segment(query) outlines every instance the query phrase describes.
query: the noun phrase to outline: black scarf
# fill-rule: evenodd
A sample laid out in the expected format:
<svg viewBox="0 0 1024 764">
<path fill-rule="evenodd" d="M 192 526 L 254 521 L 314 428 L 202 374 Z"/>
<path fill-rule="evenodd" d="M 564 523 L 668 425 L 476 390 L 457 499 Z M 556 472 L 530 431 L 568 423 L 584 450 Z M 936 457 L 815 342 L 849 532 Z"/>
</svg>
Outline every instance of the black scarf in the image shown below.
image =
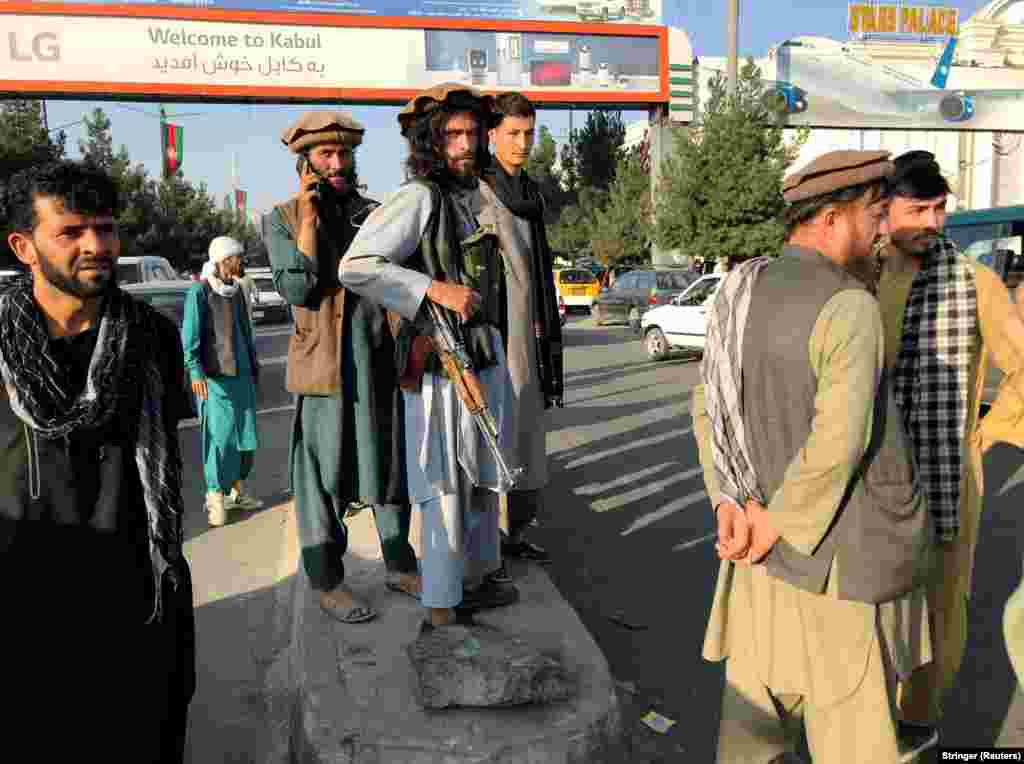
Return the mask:
<svg viewBox="0 0 1024 764">
<path fill-rule="evenodd" d="M 0 369 L 13 412 L 38 435 L 47 439 L 64 438 L 79 429 L 99 429 L 116 419 L 138 423 L 134 431 L 135 458 L 144 494 L 150 554 L 155 580 L 156 597 L 152 621 L 161 619 L 162 583 L 165 571 L 173 578 L 182 555 L 182 526 L 181 463 L 175 432 L 168 432 L 163 407 L 165 383 L 158 354 L 165 352 L 156 322 L 161 319 L 153 308 L 132 298 L 120 289 L 113 289 L 104 301 L 97 340 L 82 391 L 70 389 L 68 376 L 55 357 L 45 320 L 32 297 L 32 278 L 22 278 L 0 293 Z"/>
<path fill-rule="evenodd" d="M 533 323 L 537 346 L 538 372 L 547 407 L 564 405 L 564 380 L 561 325 L 550 250 L 547 240 L 543 217 L 544 209 L 543 199 L 535 182 L 523 172 L 511 177 L 497 162 L 493 162 L 485 177 L 503 204 L 516 216 L 529 222 L 531 230 L 530 265 L 534 310 Z"/>
</svg>

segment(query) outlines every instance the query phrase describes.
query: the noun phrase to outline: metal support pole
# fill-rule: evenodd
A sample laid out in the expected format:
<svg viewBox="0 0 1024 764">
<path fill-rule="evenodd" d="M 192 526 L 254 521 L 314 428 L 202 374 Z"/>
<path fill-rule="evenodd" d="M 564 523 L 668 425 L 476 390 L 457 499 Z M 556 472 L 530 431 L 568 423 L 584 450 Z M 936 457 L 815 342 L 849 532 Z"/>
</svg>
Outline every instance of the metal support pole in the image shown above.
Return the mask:
<svg viewBox="0 0 1024 764">
<path fill-rule="evenodd" d="M 726 0 L 728 7 L 727 36 L 727 66 L 728 94 L 735 95 L 738 79 L 738 32 L 739 0 Z"/>
</svg>

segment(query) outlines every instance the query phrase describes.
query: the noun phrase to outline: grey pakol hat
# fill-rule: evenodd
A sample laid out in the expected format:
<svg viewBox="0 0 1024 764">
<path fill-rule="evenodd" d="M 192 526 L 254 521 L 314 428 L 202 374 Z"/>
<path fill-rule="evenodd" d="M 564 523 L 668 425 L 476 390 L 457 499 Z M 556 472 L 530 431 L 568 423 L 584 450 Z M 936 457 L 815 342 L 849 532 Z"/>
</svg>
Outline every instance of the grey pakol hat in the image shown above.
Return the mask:
<svg viewBox="0 0 1024 764">
<path fill-rule="evenodd" d="M 787 204 L 827 194 L 841 189 L 891 177 L 895 168 L 888 151 L 850 151 L 831 151 L 820 156 L 798 171 L 787 177 L 783 184 L 783 196 Z"/>
<path fill-rule="evenodd" d="M 354 148 L 361 144 L 365 128 L 348 113 L 340 111 L 311 111 L 305 113 L 282 133 L 281 141 L 293 153 L 297 154 L 316 145 L 326 143 L 337 143 Z"/>
</svg>

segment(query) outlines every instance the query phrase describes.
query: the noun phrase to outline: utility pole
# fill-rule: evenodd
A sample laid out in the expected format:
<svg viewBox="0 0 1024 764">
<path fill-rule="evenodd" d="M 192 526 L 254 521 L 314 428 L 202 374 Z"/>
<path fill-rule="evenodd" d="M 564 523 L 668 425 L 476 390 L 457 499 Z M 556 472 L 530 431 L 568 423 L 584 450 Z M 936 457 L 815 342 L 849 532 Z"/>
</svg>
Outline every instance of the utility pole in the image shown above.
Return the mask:
<svg viewBox="0 0 1024 764">
<path fill-rule="evenodd" d="M 727 76 L 728 92 L 730 96 L 735 95 L 738 79 L 738 32 L 739 0 L 726 0 L 728 7 L 727 34 Z"/>
</svg>

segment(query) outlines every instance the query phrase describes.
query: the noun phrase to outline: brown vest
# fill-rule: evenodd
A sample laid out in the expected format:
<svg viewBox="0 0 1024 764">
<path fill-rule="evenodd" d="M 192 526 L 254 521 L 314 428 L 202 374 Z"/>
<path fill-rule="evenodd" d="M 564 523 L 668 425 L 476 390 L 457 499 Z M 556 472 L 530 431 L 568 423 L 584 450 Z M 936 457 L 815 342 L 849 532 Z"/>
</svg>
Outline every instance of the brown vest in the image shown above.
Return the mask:
<svg viewBox="0 0 1024 764">
<path fill-rule="evenodd" d="M 781 538 L 766 560 L 767 573 L 800 589 L 820 594 L 825 592 L 833 557 L 840 557 L 837 592 L 840 599 L 872 603 L 891 601 L 916 588 L 927 574 L 933 533 L 930 519 L 900 418 L 883 374 L 876 396 L 871 441 L 826 535 L 812 555 L 804 555 Z M 783 256 L 766 268 L 754 284 L 743 342 L 743 385 L 744 421 L 751 458 L 761 488 L 769 503 L 783 482 L 788 467 L 810 435 L 818 384 L 806 352 L 815 323 L 826 303 L 840 291 L 864 288 L 862 283 L 815 251 L 787 246 Z"/>
<path fill-rule="evenodd" d="M 317 290 L 318 302 L 304 306 L 292 306 L 295 328 L 289 342 L 286 376 L 286 389 L 292 393 L 302 395 L 340 397 L 342 389 L 342 344 L 346 290 L 339 284 L 338 269 L 341 258 L 350 242 L 340 242 L 324 234 L 322 228 L 317 240 L 318 250 L 315 257 L 320 285 Z M 300 223 L 297 197 L 276 207 L 285 225 L 297 242 Z"/>
</svg>

